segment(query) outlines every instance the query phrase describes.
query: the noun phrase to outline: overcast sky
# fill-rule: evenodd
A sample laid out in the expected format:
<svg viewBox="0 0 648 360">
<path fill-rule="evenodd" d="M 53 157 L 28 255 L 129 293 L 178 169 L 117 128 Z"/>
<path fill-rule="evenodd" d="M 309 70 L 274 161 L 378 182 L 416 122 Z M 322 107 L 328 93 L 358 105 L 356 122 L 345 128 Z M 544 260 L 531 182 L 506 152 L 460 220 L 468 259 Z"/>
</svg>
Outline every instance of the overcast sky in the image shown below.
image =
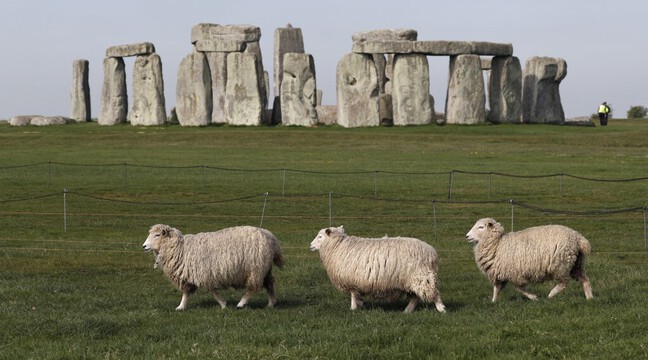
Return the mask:
<svg viewBox="0 0 648 360">
<path fill-rule="evenodd" d="M 0 119 L 29 114 L 71 116 L 70 90 L 72 81 L 72 64 L 75 59 L 90 60 L 90 82 L 93 118 L 98 117 L 103 76 L 102 61 L 109 46 L 152 41 L 162 59 L 167 112 L 174 106 L 177 69 L 181 59 L 191 51 L 190 34 L 192 26 L 199 23 L 248 24 L 260 27 L 264 68 L 273 76 L 273 41 L 275 29 L 289 23 L 302 29 L 305 51 L 314 56 L 318 88 L 323 90 L 323 104 L 335 104 L 335 71 L 338 60 L 351 49 L 354 32 L 379 29 L 404 28 L 418 30 L 418 40 L 453 40 L 510 43 L 524 68 L 525 59 L 535 56 L 561 57 L 567 61 L 568 74 L 559 86 L 566 117 L 588 116 L 595 112 L 601 100 L 610 103 L 617 117 L 625 117 L 630 105 L 648 106 L 648 4 L 645 0 L 619 1 L 544 0 L 540 1 L 508 0 L 454 0 L 450 1 L 368 0 L 281 1 L 255 0 L 228 1 L 188 0 L 116 0 L 104 1 L 82 0 L 15 0 L 0 3 Z M 429 56 L 431 92 L 435 99 L 435 110 L 443 113 L 448 73 L 448 58 Z M 134 58 L 126 58 L 129 97 L 132 89 L 131 77 Z"/>
</svg>

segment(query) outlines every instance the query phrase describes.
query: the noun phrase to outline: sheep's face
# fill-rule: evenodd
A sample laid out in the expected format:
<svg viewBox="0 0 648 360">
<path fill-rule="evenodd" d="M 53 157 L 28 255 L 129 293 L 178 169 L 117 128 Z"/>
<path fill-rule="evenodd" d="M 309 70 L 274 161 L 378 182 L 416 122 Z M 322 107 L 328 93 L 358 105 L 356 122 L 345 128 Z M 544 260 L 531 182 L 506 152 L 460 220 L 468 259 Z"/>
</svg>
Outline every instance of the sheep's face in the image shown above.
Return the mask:
<svg viewBox="0 0 648 360">
<path fill-rule="evenodd" d="M 340 234 L 344 234 L 344 230 L 343 226 L 338 226 L 340 227 L 335 227 L 327 228 L 320 230 L 318 234 L 315 238 L 310 244 L 310 251 L 318 251 L 322 245 L 323 242 L 330 237 L 333 232 L 336 232 Z"/>
<path fill-rule="evenodd" d="M 467 240 L 472 243 L 476 244 L 483 240 L 487 239 L 493 228 L 497 226 L 501 226 L 495 219 L 489 218 L 484 218 L 477 221 L 470 231 L 465 236 Z"/>
<path fill-rule="evenodd" d="M 151 227 L 149 234 L 147 238 L 143 244 L 143 249 L 146 251 L 153 251 L 158 253 L 160 248 L 161 239 L 169 235 L 170 230 L 170 226 L 158 224 Z"/>
</svg>

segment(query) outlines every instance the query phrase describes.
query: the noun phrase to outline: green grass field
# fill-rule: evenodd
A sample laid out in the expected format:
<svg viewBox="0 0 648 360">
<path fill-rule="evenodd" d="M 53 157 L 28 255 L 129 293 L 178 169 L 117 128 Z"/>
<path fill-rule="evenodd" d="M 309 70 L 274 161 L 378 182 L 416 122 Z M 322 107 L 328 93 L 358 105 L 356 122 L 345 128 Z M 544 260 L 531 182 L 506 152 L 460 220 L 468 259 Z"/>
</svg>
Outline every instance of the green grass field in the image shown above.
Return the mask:
<svg viewBox="0 0 648 360">
<path fill-rule="evenodd" d="M 101 127 L 93 123 L 44 128 L 0 126 L 0 359 L 153 358 L 415 359 L 428 358 L 468 359 L 479 358 L 508 359 L 534 358 L 623 359 L 648 357 L 648 261 L 645 216 L 648 194 L 648 120 L 612 120 L 607 128 L 529 125 L 432 126 L 366 129 L 273 127 Z M 205 290 L 191 296 L 186 312 L 175 312 L 181 296 L 153 265 L 153 255 L 140 249 L 151 225 L 165 222 L 188 234 L 237 225 L 261 225 L 277 235 L 287 256 L 284 270 L 275 270 L 278 302 L 275 309 L 265 309 L 266 295 L 259 291 L 246 310 L 233 309 L 243 291 L 224 291 L 229 307 L 223 311 Z M 349 299 L 331 286 L 317 254 L 307 248 L 320 228 L 343 224 L 349 234 L 378 237 L 386 234 L 417 237 L 433 245 L 440 254 L 441 293 L 448 312 L 440 315 L 431 304 L 420 305 L 413 314 L 403 314 L 405 299 L 392 303 L 371 299 L 365 309 L 351 312 Z M 577 229 L 591 241 L 593 249 L 586 266 L 596 298 L 587 302 L 577 281 L 553 299 L 545 298 L 554 283 L 529 286 L 541 299 L 535 303 L 524 298 L 508 286 L 495 304 L 490 302 L 492 288 L 475 264 L 471 246 L 463 237 L 478 218 L 495 216 L 507 230 L 557 222 Z"/>
</svg>

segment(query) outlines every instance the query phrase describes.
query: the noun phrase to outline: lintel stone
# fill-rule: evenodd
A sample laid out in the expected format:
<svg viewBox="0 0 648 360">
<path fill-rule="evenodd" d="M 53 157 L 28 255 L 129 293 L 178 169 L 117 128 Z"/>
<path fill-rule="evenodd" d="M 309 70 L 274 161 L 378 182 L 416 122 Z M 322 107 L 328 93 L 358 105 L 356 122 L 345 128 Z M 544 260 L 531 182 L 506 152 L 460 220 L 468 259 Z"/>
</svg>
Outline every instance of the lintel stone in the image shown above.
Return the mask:
<svg viewBox="0 0 648 360">
<path fill-rule="evenodd" d="M 421 41 L 399 40 L 368 40 L 366 41 L 358 41 L 353 43 L 352 52 L 356 53 L 373 54 L 377 53 L 390 54 L 403 54 L 416 53 L 431 56 L 443 56 L 466 55 L 470 54 L 488 56 L 511 56 L 513 52 L 512 45 L 507 44 L 484 42 L 456 41 Z"/>
<path fill-rule="evenodd" d="M 219 41 L 255 42 L 259 41 L 261 37 L 261 31 L 259 27 L 250 25 L 224 25 L 205 23 L 200 23 L 192 27 L 191 34 L 191 43 L 195 44 L 198 41 L 208 40 Z"/>
<path fill-rule="evenodd" d="M 106 50 L 106 57 L 125 57 L 143 55 L 149 55 L 155 52 L 155 48 L 153 44 L 149 42 L 142 42 L 144 43 L 131 44 L 114 46 L 110 47 Z"/>
</svg>

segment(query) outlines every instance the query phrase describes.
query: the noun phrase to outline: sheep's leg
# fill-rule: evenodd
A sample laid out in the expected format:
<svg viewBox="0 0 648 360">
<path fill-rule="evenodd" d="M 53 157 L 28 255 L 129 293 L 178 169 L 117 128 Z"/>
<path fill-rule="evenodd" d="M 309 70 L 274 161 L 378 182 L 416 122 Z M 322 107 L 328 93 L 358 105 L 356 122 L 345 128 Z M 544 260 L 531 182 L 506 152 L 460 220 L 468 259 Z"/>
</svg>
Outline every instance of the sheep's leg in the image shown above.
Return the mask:
<svg viewBox="0 0 648 360">
<path fill-rule="evenodd" d="M 560 282 L 552 289 L 548 295 L 549 299 L 553 297 L 563 290 L 568 286 L 568 282 Z"/>
<path fill-rule="evenodd" d="M 537 296 L 525 290 L 524 286 L 516 286 L 516 290 L 520 293 L 528 298 L 528 299 L 533 300 L 537 300 Z"/>
<path fill-rule="evenodd" d="M 263 285 L 266 290 L 268 294 L 268 302 L 267 307 L 269 308 L 273 308 L 276 303 L 275 290 L 274 278 L 271 273 L 270 271 L 266 276 L 264 280 L 264 285 Z"/>
<path fill-rule="evenodd" d="M 359 293 L 352 291 L 351 294 L 351 310 L 356 310 L 357 308 L 361 308 L 365 305 L 364 304 L 360 297 Z"/>
<path fill-rule="evenodd" d="M 445 306 L 442 302 L 441 298 L 438 294 L 435 298 L 434 303 L 435 301 L 435 306 L 437 310 L 438 311 L 442 313 L 446 313 Z"/>
<path fill-rule="evenodd" d="M 237 305 L 237 308 L 242 308 L 246 306 L 249 300 L 253 295 L 255 291 L 254 290 L 253 288 L 247 288 L 246 292 Z"/>
<path fill-rule="evenodd" d="M 418 301 L 419 300 L 417 296 L 411 296 L 408 304 L 404 311 L 404 313 L 410 313 L 414 311 L 417 305 Z"/>
<path fill-rule="evenodd" d="M 185 310 L 188 300 L 189 296 L 189 291 L 183 291 L 182 298 L 179 306 L 174 309 L 178 311 Z"/>
<path fill-rule="evenodd" d="M 226 301 L 220 296 L 216 290 L 212 290 L 210 291 L 217 302 L 218 302 L 222 309 L 225 309 L 226 307 Z"/>
<path fill-rule="evenodd" d="M 579 270 L 576 274 L 577 277 L 581 283 L 582 283 L 585 295 L 587 299 L 592 299 L 593 297 L 591 284 L 588 277 L 587 276 L 583 270 Z"/>
<path fill-rule="evenodd" d="M 493 287 L 493 293 L 492 302 L 495 303 L 498 297 L 501 290 L 505 287 L 506 283 L 507 282 L 497 282 L 499 283 L 495 283 Z"/>
</svg>

